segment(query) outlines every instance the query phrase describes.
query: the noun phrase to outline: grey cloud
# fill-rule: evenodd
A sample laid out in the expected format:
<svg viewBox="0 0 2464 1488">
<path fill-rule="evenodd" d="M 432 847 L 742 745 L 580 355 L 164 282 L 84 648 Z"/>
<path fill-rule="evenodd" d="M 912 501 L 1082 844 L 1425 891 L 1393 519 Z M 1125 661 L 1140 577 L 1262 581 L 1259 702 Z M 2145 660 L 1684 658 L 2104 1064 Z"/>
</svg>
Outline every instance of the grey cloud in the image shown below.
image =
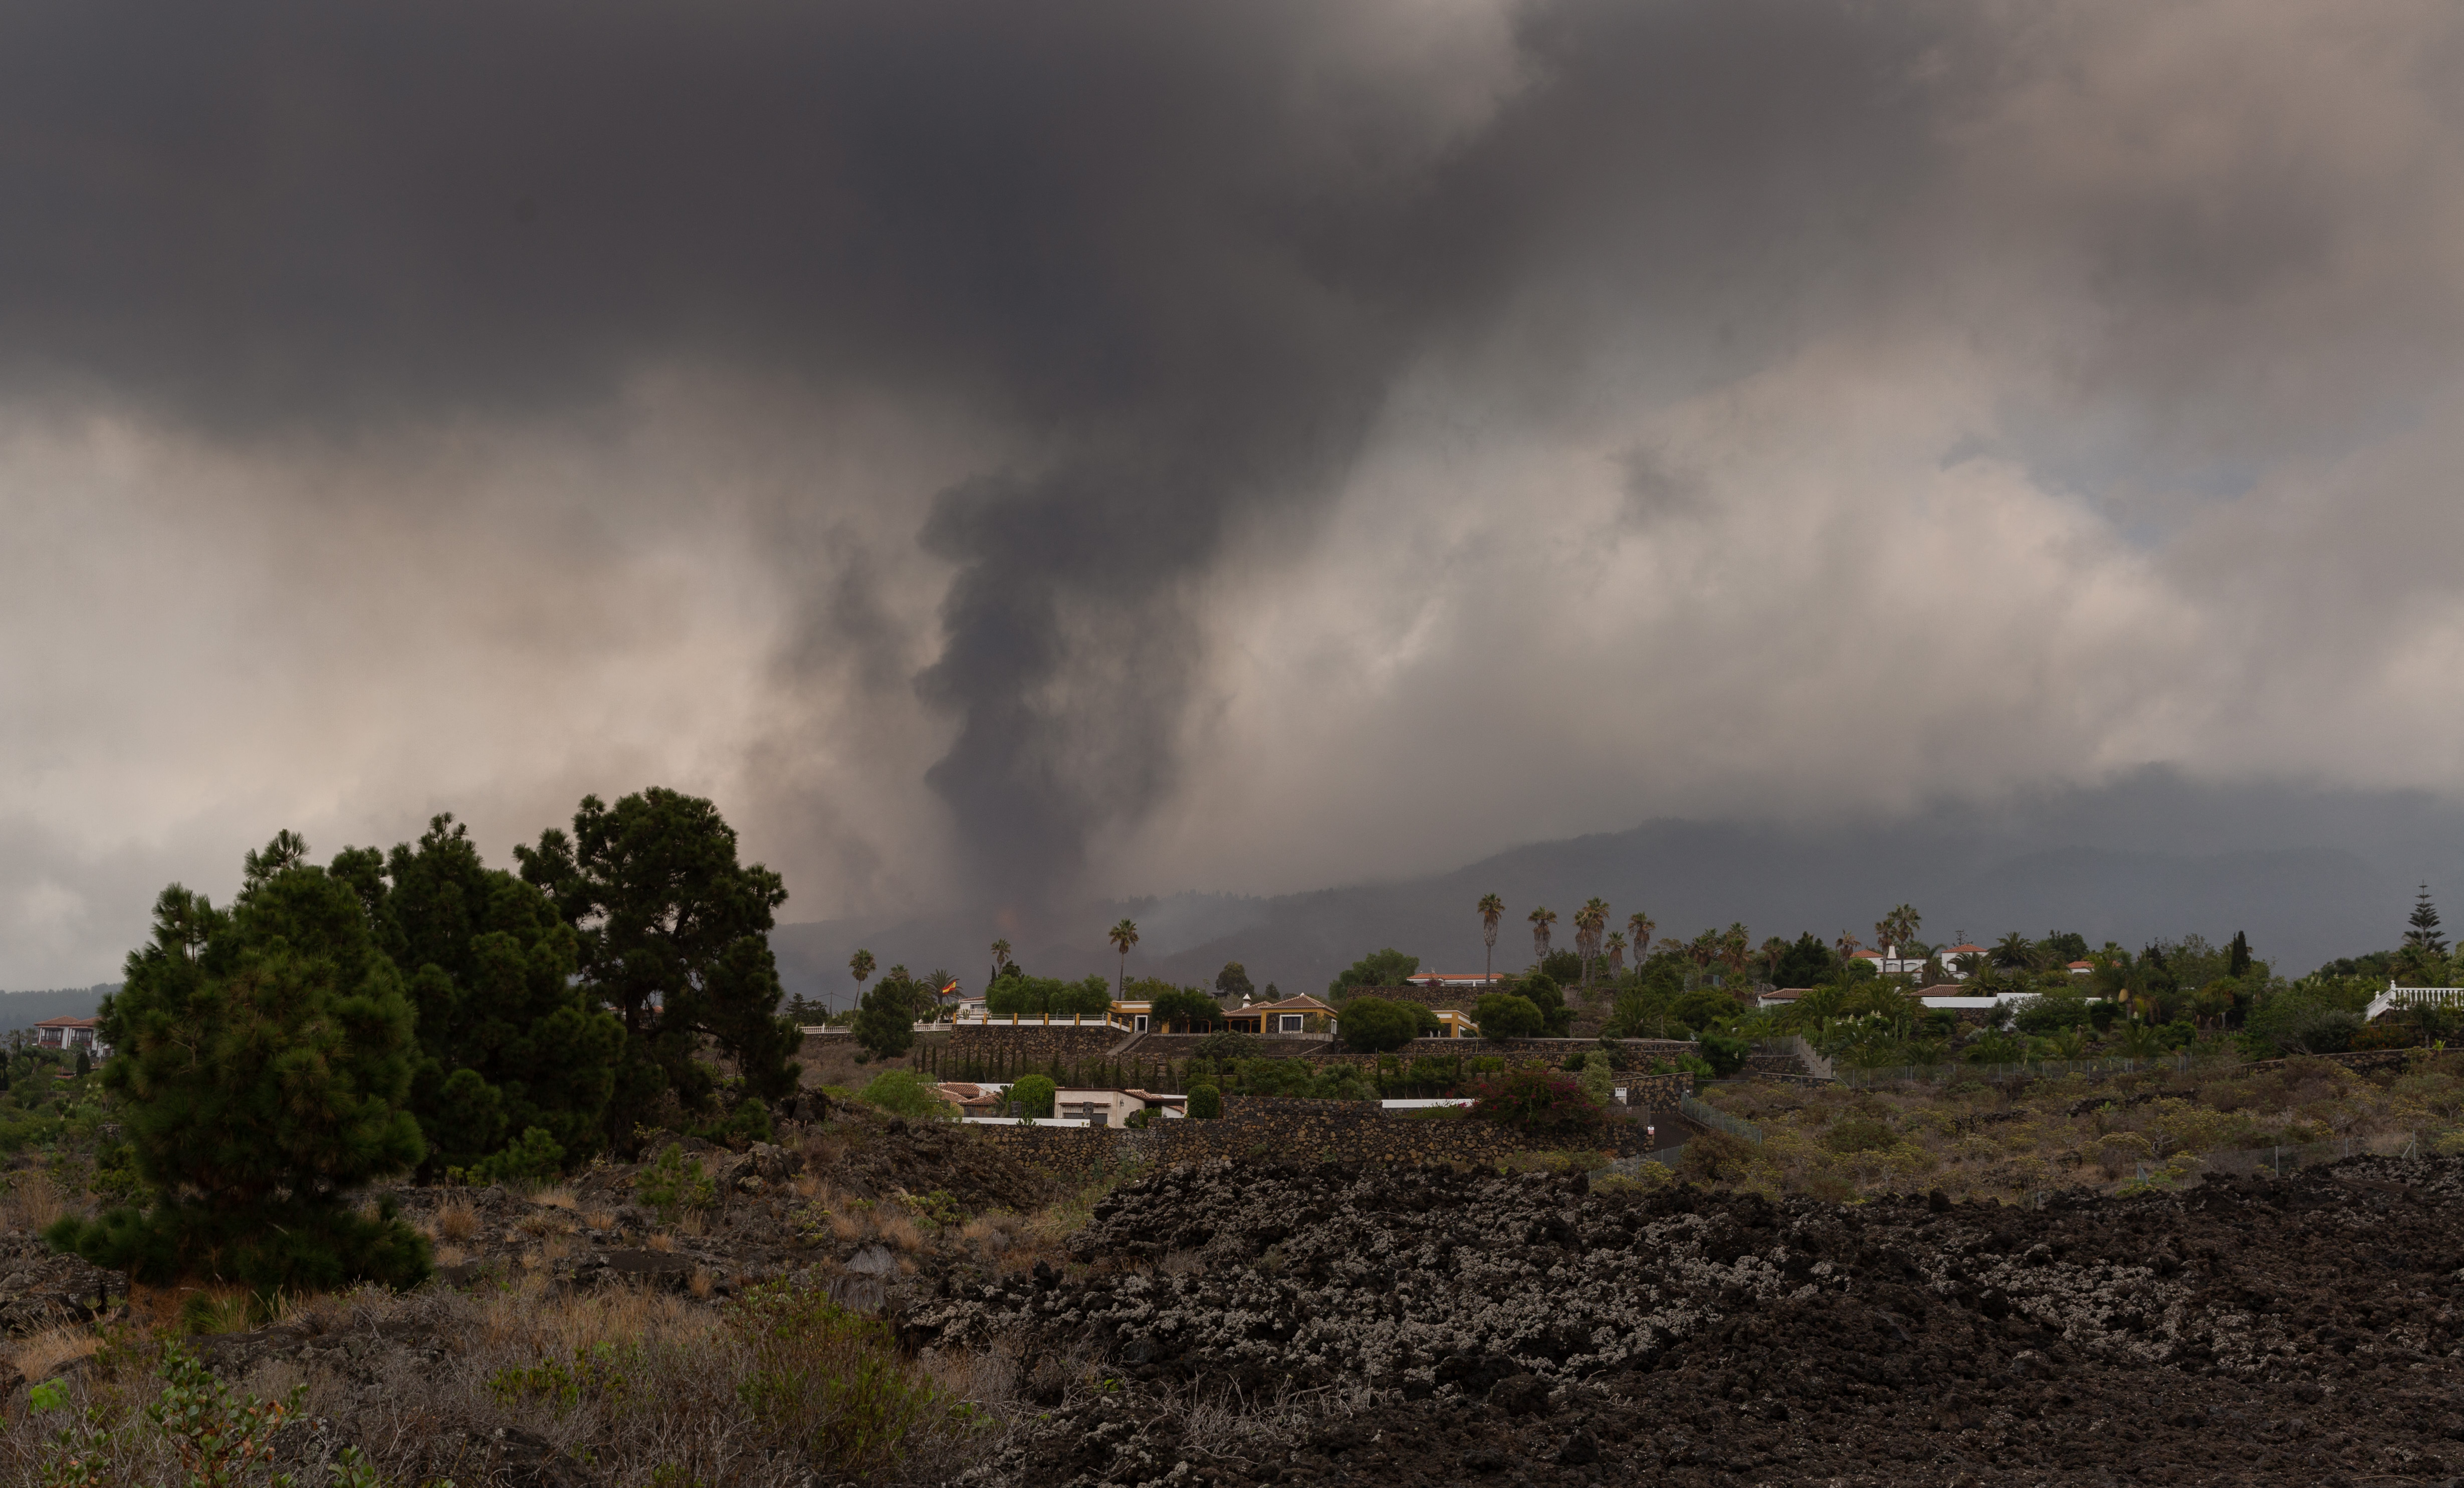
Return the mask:
<svg viewBox="0 0 2464 1488">
<path fill-rule="evenodd" d="M 2460 295 L 2439 229 L 2464 211 L 2452 99 L 2464 22 L 2429 6 L 2322 19 L 2305 7 L 1722 3 L 1065 5 L 443 3 L 346 8 L 261 0 L 210 8 L 39 0 L 0 13 L 0 394 L 21 405 L 100 406 L 279 468 L 340 467 L 473 424 L 507 440 L 596 442 L 659 377 L 759 389 L 738 452 L 579 507 L 565 545 L 638 553 L 692 521 L 749 529 L 748 580 L 793 592 L 772 657 L 777 717 L 704 744 L 736 755 L 771 833 L 815 838 L 825 882 L 1009 903 L 1073 893 L 1102 845 L 1221 788 L 1188 744 L 1192 714 L 1222 703 L 1223 607 L 1207 584 L 1265 530 L 1267 565 L 1322 542 L 1361 467 L 1409 433 L 1397 400 L 1435 378 L 1490 427 L 1539 445 L 1581 436 L 1625 452 L 1628 518 L 1684 511 L 1714 562 L 1761 534 L 1859 514 L 1749 510 L 1831 475 L 1821 459 L 1723 476 L 1706 433 L 1681 449 L 1645 416 L 1828 353 L 1841 396 L 1891 377 L 1890 357 L 1955 345 L 1993 386 L 1949 443 L 2164 531 L 2290 462 L 2335 458 L 2415 414 L 2454 350 Z M 1799 655 L 1777 595 L 1744 621 L 1717 603 L 1654 623 L 1758 700 L 1791 694 L 1752 669 Z M 795 463 L 882 408 L 949 430 L 947 450 L 883 456 L 858 479 Z M 949 829 L 825 793 L 893 770 L 930 784 Z M 2026 767 L 2091 775 L 2129 754 L 2069 718 Z M 1423 695 L 1445 706 L 1506 664 L 1467 636 Z M 1388 811 L 1323 783 L 1299 811 L 1363 839 Z M 1396 780 L 1500 757 L 1454 725 Z M 1846 543 L 1829 566 L 1768 565 L 1816 608 L 1857 560 Z M 282 480 L 259 500 L 305 525 L 331 518 L 317 481 Z M 1845 442 L 1882 415 L 1812 415 L 1771 393 L 1759 407 Z M 1735 707 L 1759 769 L 1813 777 L 1763 750 L 1774 719 Z M 1852 781 L 1882 799 L 1923 795 L 1931 740 L 1896 781 Z M 1529 648 L 1551 618 L 1534 603 L 1493 631 Z M 410 478 L 369 484 L 412 512 L 433 498 Z M 1501 589 L 1563 580 L 1499 569 Z M 2030 726 L 1965 736 L 1993 750 Z M 435 522 L 483 522 L 441 501 Z"/>
</svg>

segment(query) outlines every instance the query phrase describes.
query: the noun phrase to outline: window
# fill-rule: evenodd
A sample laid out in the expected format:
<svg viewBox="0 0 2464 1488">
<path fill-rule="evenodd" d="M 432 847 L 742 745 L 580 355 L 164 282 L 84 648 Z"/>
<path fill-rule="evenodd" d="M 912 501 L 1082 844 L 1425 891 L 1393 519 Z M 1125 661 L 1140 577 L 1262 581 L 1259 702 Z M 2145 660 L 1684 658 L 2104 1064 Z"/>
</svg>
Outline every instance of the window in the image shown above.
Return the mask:
<svg viewBox="0 0 2464 1488">
<path fill-rule="evenodd" d="M 1303 1032 L 1304 1015 L 1295 1013 L 1278 1014 L 1280 1031 L 1288 1033 L 1297 1033 Z"/>
</svg>

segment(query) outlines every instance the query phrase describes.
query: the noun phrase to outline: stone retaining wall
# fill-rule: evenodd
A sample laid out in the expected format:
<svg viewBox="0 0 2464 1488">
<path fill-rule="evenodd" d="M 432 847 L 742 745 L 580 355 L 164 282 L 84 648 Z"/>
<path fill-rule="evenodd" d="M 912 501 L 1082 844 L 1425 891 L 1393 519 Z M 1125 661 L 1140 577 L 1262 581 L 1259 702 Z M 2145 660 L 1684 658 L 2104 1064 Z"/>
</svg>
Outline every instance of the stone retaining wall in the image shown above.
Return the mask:
<svg viewBox="0 0 2464 1488">
<path fill-rule="evenodd" d="M 1435 1010 L 1470 1011 L 1486 991 L 1503 991 L 1510 989 L 1502 977 L 1494 987 L 1447 988 L 1397 987 L 1393 988 L 1353 988 L 1348 996 L 1371 996 L 1392 1001 L 1417 1004 Z"/>
<path fill-rule="evenodd" d="M 1409 1117 L 1381 1111 L 1373 1102 L 1229 1096 L 1221 1120 L 1163 1120 L 1141 1129 L 983 1126 L 975 1128 L 989 1141 L 1038 1166 L 1082 1171 L 1123 1161 L 1163 1166 L 1220 1158 L 1308 1162 L 1486 1163 L 1522 1151 L 1551 1148 L 1559 1144 L 1534 1140 L 1480 1119 Z M 1622 1119 L 1610 1124 L 1609 1144 L 1621 1154 L 1641 1150 L 1641 1123 Z"/>
<path fill-rule="evenodd" d="M 1018 1064 L 1044 1065 L 1057 1057 L 1067 1064 L 1107 1055 L 1132 1035 L 1107 1027 L 958 1025 L 946 1035 L 945 1059 L 1006 1059 Z"/>
</svg>

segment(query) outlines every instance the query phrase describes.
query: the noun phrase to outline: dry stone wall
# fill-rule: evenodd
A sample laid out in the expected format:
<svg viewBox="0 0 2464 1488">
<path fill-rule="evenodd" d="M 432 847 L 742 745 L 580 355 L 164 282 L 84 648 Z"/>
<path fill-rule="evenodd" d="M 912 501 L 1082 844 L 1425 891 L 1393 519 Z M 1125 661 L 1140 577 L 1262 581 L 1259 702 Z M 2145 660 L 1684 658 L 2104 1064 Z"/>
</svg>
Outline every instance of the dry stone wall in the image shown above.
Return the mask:
<svg viewBox="0 0 2464 1488">
<path fill-rule="evenodd" d="M 1371 1102 L 1227 1096 L 1221 1119 L 1159 1121 L 1142 1129 L 989 1125 L 977 1128 L 990 1141 L 1039 1166 L 1081 1171 L 1118 1162 L 1168 1165 L 1223 1159 L 1265 1162 L 1490 1163 L 1517 1152 L 1560 1147 L 1563 1142 L 1532 1138 L 1477 1118 L 1426 1118 L 1384 1112 Z M 1603 1146 L 1630 1156 L 1643 1150 L 1640 1124 L 1622 1120 L 1613 1122 Z"/>
<path fill-rule="evenodd" d="M 956 1061 L 970 1058 L 1008 1060 L 1013 1065 L 1045 1065 L 1057 1058 L 1067 1064 L 1108 1055 L 1130 1036 L 1120 1031 L 1105 1027 L 968 1025 L 954 1028 L 946 1036 L 945 1056 Z"/>
</svg>

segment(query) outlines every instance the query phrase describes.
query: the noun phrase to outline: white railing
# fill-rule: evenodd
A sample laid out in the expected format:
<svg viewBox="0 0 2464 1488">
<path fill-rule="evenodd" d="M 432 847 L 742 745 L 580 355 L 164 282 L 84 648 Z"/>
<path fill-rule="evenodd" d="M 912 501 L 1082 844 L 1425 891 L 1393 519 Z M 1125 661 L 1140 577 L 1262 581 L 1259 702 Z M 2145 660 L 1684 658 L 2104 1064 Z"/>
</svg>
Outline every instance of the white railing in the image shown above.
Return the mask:
<svg viewBox="0 0 2464 1488">
<path fill-rule="evenodd" d="M 977 1013 L 961 1014 L 949 1021 L 915 1025 L 919 1031 L 957 1028 L 1013 1027 L 1033 1027 L 1108 1029 L 1123 1032 L 1135 1032 L 1128 1016 L 1109 1011 L 1101 1013 Z"/>
<path fill-rule="evenodd" d="M 2374 997 L 2365 1013 L 2365 1020 L 2373 1020 L 2387 1011 L 2427 1006 L 2445 1008 L 2464 1007 L 2464 988 L 2443 987 L 2398 987 L 2391 980 L 2388 988 Z"/>
</svg>

